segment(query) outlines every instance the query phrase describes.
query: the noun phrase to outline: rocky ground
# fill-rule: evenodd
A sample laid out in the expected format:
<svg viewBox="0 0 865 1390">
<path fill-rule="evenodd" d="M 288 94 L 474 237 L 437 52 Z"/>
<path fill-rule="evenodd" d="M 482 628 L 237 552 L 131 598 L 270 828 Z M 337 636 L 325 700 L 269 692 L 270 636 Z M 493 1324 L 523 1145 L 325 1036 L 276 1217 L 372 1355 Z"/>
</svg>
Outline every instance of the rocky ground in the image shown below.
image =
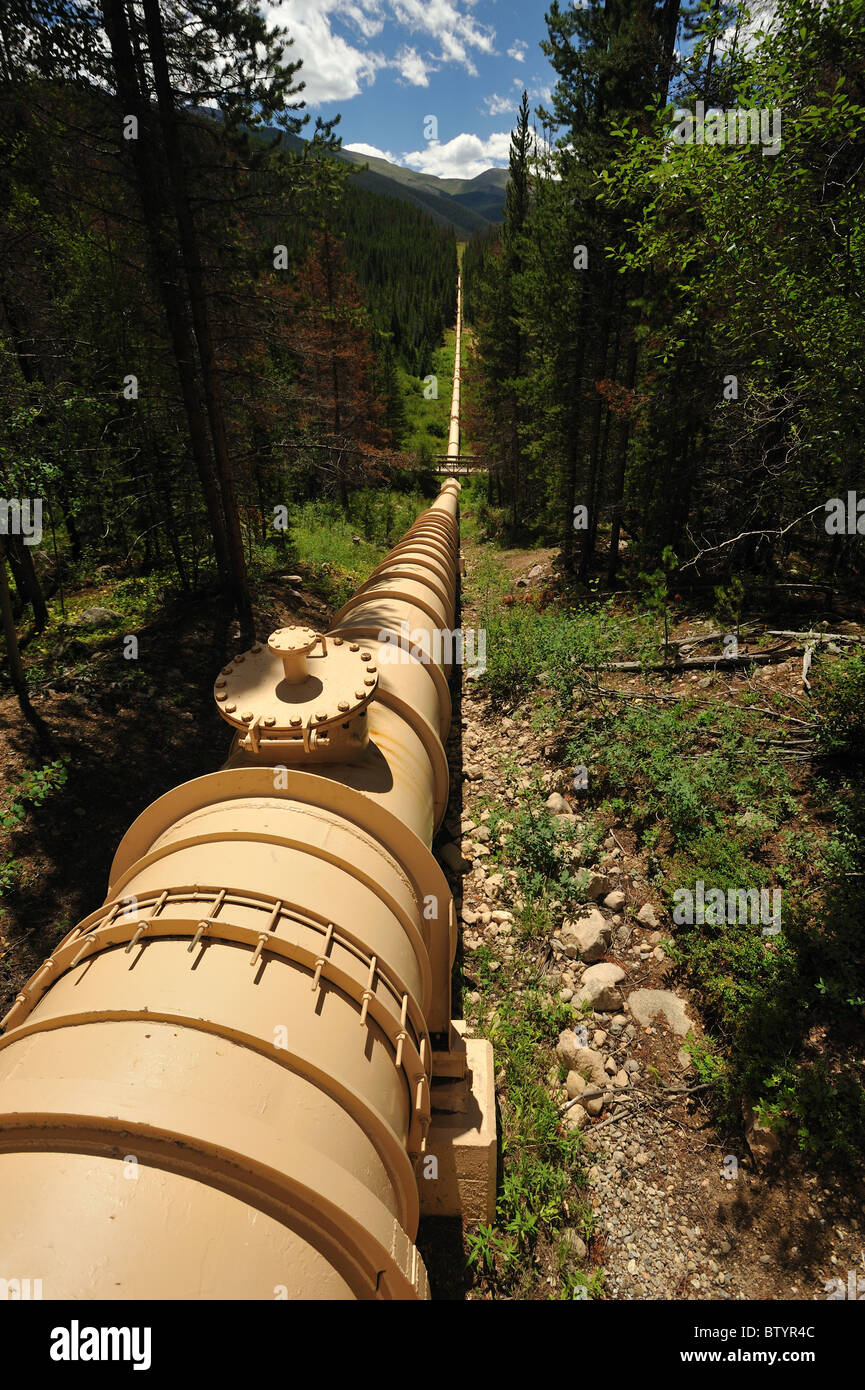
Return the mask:
<svg viewBox="0 0 865 1390">
<path fill-rule="evenodd" d="M 781 1153 L 772 1134 L 746 1116 L 736 1133 L 719 1133 L 704 1105 L 705 1094 L 683 1043 L 702 1034 L 699 1009 L 661 945 L 674 929 L 648 886 L 646 866 L 625 826 L 608 833 L 591 861 L 585 904 L 559 920 L 539 954 L 538 941 L 521 939 L 514 917 L 522 902 L 513 868 L 490 863 L 490 803 L 519 806 L 543 789 L 549 814 L 566 819 L 579 841 L 585 822 L 565 771 L 553 765 L 549 734 L 534 732 L 525 709 L 504 713 L 464 679 L 460 718 L 450 746 L 455 792 L 439 852 L 460 903 L 465 975 L 471 983 L 473 957 L 485 946 L 493 979 L 507 977 L 509 991 L 540 968 L 550 995 L 570 1004 L 574 1022 L 549 1049 L 549 1087 L 561 1109 L 561 1124 L 581 1132 L 596 1233 L 588 1245 L 574 1232 L 575 1250 L 603 1271 L 606 1296 L 613 1299 L 822 1299 L 831 1291 L 827 1281 L 862 1276 L 859 1296 L 865 1296 L 865 1243 L 861 1193 L 829 1173 L 808 1172 L 799 1156 Z M 481 1030 L 497 1004 L 493 989 L 466 988 L 464 1003 L 469 1024 Z"/>
</svg>

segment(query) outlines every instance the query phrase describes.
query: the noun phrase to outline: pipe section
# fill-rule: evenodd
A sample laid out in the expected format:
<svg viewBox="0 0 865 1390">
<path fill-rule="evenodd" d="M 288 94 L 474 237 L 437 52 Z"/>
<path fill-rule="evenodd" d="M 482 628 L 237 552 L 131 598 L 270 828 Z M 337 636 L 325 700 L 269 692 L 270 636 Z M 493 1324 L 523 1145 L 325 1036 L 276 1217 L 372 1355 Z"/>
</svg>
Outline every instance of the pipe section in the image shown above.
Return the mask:
<svg viewBox="0 0 865 1390">
<path fill-rule="evenodd" d="M 458 277 L 456 330 L 455 337 L 455 356 L 452 399 L 447 454 L 448 460 L 460 458 L 460 403 L 461 357 L 462 301 L 461 273 Z"/>
<path fill-rule="evenodd" d="M 0 1037 L 0 1251 L 3 1269 L 41 1278 L 46 1299 L 427 1298 L 426 1273 L 413 1243 L 418 1221 L 417 1163 L 426 1151 L 434 1049 L 448 1048 L 456 923 L 451 893 L 430 849 L 449 794 L 443 741 L 450 723 L 449 669 L 455 616 L 459 484 L 451 480 L 335 619 L 327 634 L 287 627 L 234 657 L 215 680 L 214 701 L 235 735 L 223 769 L 176 787 L 140 814 L 116 850 L 106 902 L 66 936 L 18 995 Z M 459 322 L 454 397 L 458 409 Z"/>
</svg>

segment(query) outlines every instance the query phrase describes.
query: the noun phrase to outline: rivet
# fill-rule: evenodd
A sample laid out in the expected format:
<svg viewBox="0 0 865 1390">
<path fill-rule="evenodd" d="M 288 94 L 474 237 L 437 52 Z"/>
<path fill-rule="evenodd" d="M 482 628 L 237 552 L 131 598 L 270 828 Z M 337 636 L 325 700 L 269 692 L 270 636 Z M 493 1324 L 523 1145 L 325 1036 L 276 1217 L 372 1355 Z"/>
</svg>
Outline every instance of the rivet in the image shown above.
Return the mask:
<svg viewBox="0 0 865 1390">
<path fill-rule="evenodd" d="M 220 688 L 226 685 L 226 681 L 224 677 L 221 676 L 217 678 L 215 683 L 217 688 Z"/>
<path fill-rule="evenodd" d="M 365 698 L 365 694 L 364 690 L 360 689 L 356 689 L 354 693 L 355 695 L 355 699 L 360 700 Z"/>
<path fill-rule="evenodd" d="M 298 715 L 290 718 L 290 725 L 293 727 L 297 727 L 301 725 L 301 719 Z"/>
<path fill-rule="evenodd" d="M 215 697 L 217 701 L 222 701 L 226 700 L 227 696 L 227 691 L 218 689 L 215 693 Z"/>
<path fill-rule="evenodd" d="M 369 675 L 374 675 L 377 669 L 374 665 L 367 668 L 367 670 Z"/>
<path fill-rule="evenodd" d="M 366 663 L 372 659 L 372 653 L 368 651 L 361 652 L 361 660 Z"/>
<path fill-rule="evenodd" d="M 375 683 L 375 678 L 370 677 L 370 678 L 365 679 L 364 684 L 366 686 L 374 686 L 376 682 Z"/>
<path fill-rule="evenodd" d="M 264 726 L 269 728 L 274 726 L 276 722 L 276 718 L 272 715 L 264 716 L 263 722 Z"/>
<path fill-rule="evenodd" d="M 317 712 L 315 717 L 319 721 L 325 721 L 328 717 L 326 712 L 322 713 L 323 712 Z"/>
<path fill-rule="evenodd" d="M 235 712 L 237 707 L 235 703 L 231 702 L 225 706 L 226 712 L 231 713 Z"/>
<path fill-rule="evenodd" d="M 355 652 L 359 651 L 359 644 L 355 643 L 351 643 L 349 649 L 351 652 Z"/>
<path fill-rule="evenodd" d="M 344 712 L 348 711 L 350 707 L 350 703 L 346 700 L 342 700 L 338 702 L 338 709 L 340 712 Z"/>
<path fill-rule="evenodd" d="M 252 646 L 251 651 L 254 654 L 258 654 L 262 649 L 261 644 L 256 644 Z"/>
<path fill-rule="evenodd" d="M 344 639 L 337 637 L 333 639 L 334 645 L 338 647 L 344 644 Z"/>
<path fill-rule="evenodd" d="M 230 664 L 222 668 L 222 674 L 228 675 L 233 671 L 233 667 Z"/>
<path fill-rule="evenodd" d="M 235 664 L 242 664 L 245 659 L 245 654 L 238 654 L 233 659 Z"/>
<path fill-rule="evenodd" d="M 252 720 L 254 716 L 252 711 L 246 711 L 241 714 L 241 718 L 243 722 L 248 722 Z"/>
</svg>

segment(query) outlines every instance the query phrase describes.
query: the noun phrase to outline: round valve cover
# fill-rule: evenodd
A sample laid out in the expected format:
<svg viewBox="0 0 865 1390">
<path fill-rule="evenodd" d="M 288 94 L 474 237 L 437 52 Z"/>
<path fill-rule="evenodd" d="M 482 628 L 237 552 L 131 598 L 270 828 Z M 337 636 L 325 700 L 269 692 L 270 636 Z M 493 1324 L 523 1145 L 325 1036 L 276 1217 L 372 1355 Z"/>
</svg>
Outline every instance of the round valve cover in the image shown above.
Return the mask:
<svg viewBox="0 0 865 1390">
<path fill-rule="evenodd" d="M 214 684 L 214 694 L 221 716 L 236 729 L 246 730 L 255 722 L 265 736 L 297 736 L 305 728 L 324 728 L 349 721 L 365 709 L 376 693 L 379 678 L 373 655 L 360 644 L 314 632 L 311 628 L 287 627 L 272 633 L 267 644 L 256 643 L 249 650 L 234 657 L 221 671 Z"/>
</svg>

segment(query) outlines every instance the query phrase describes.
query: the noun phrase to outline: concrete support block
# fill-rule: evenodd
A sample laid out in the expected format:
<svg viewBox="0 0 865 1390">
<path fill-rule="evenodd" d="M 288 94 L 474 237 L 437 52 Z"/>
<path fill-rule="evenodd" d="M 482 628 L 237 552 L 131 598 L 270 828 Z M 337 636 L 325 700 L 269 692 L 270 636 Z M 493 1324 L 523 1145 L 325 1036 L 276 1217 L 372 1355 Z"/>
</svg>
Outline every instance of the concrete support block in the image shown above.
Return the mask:
<svg viewBox="0 0 865 1390">
<path fill-rule="evenodd" d="M 492 1044 L 486 1040 L 464 1037 L 464 1022 L 455 1021 L 457 1047 L 465 1052 L 466 1072 L 464 1082 L 448 1082 L 441 1089 L 441 1109 L 437 1100 L 438 1086 L 432 1088 L 432 1119 L 425 1158 L 417 1165 L 421 1216 L 461 1217 L 466 1221 L 491 1222 L 495 1213 L 497 1160 L 494 1065 Z"/>
</svg>

